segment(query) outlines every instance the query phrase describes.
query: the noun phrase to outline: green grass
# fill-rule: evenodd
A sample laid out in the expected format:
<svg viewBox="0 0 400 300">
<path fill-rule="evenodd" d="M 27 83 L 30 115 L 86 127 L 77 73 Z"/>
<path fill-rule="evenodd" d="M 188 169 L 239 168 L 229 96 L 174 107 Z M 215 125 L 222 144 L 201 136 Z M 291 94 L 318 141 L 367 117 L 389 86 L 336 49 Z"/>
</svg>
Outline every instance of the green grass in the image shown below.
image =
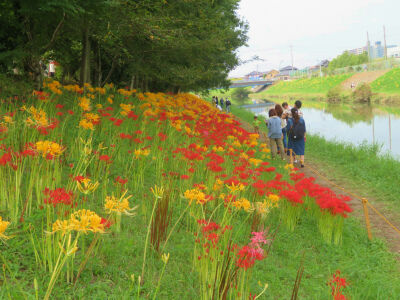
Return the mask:
<svg viewBox="0 0 400 300">
<path fill-rule="evenodd" d="M 399 213 L 400 212 L 398 196 L 400 192 L 400 186 L 398 182 L 398 174 L 400 174 L 400 161 L 396 160 L 388 155 L 380 155 L 378 147 L 374 146 L 362 145 L 358 147 L 348 144 L 336 142 L 328 141 L 321 137 L 310 135 L 307 138 L 306 153 L 313 161 L 320 162 L 326 167 L 331 176 L 335 176 L 342 177 L 345 182 L 356 189 L 361 195 L 366 197 L 370 196 L 377 201 L 386 203 L 389 207 Z"/>
<path fill-rule="evenodd" d="M 396 68 L 391 70 L 371 83 L 371 88 L 373 92 L 380 93 L 386 93 L 391 94 L 400 93 L 400 68 Z"/>
<path fill-rule="evenodd" d="M 284 230 L 279 233 L 270 256 L 267 261 L 269 274 L 276 274 L 270 278 L 270 291 L 274 296 L 266 299 L 288 298 L 290 295 L 287 290 L 290 286 L 289 279 L 297 271 L 303 252 L 305 253 L 305 272 L 300 291 L 301 299 L 330 299 L 323 287 L 327 280 L 325 272 L 332 273 L 337 269 L 341 269 L 349 281 L 351 285 L 347 294 L 352 299 L 388 299 L 395 298 L 400 291 L 393 281 L 398 280 L 399 270 L 393 255 L 387 248 L 385 242 L 376 237 L 372 243 L 367 242 L 365 228 L 363 222 L 351 217 L 345 228 L 343 244 L 338 247 L 332 247 L 322 243 L 315 236 L 310 222 L 305 219 L 293 234 Z M 391 193 L 398 194 L 400 188 L 395 182 L 400 170 L 400 163 L 386 157 L 376 157 L 376 150 L 366 147 L 359 149 L 352 147 L 325 141 L 321 138 L 308 135 L 306 149 L 306 158 L 310 157 L 316 161 L 322 160 L 329 168 L 331 175 L 346 175 L 345 180 L 363 188 L 371 184 L 375 189 L 365 189 L 364 193 L 375 192 L 380 196 L 380 200 L 387 201 L 394 200 Z M 251 123 L 254 115 L 250 112 L 239 108 L 234 108 L 233 112 L 237 117 L 246 122 Z M 262 126 L 260 130 L 267 132 L 266 126 Z"/>
<path fill-rule="evenodd" d="M 327 93 L 329 89 L 336 86 L 348 78 L 352 76 L 352 74 L 341 74 L 343 75 L 338 75 L 323 77 L 306 78 L 290 81 L 282 81 L 268 88 L 264 91 L 259 94 L 261 95 L 274 95 L 297 94 L 323 94 Z"/>
</svg>

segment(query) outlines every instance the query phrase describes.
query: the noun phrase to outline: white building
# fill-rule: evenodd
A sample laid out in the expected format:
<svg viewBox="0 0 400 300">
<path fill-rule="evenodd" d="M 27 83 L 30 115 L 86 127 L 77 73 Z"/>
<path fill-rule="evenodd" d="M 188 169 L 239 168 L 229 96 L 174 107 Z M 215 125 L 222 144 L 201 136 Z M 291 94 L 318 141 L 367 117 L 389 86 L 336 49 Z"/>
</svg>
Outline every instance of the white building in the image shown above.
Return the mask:
<svg viewBox="0 0 400 300">
<path fill-rule="evenodd" d="M 388 46 L 387 51 L 387 56 L 390 57 L 400 57 L 400 46 L 395 46 L 397 47 L 391 47 L 389 48 Z"/>
<path fill-rule="evenodd" d="M 363 47 L 357 48 L 349 50 L 347 50 L 347 52 L 355 55 L 359 55 L 365 52 L 367 52 L 367 47 L 365 46 Z"/>
</svg>

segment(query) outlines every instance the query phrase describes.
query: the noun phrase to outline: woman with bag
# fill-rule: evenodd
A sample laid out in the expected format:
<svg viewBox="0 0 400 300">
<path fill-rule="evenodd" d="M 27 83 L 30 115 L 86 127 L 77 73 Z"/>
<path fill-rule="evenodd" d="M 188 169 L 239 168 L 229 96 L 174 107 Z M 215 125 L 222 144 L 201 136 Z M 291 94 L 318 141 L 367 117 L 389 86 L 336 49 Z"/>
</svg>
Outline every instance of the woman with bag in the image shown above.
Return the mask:
<svg viewBox="0 0 400 300">
<path fill-rule="evenodd" d="M 306 128 L 305 123 L 303 118 L 299 116 L 298 108 L 292 108 L 291 111 L 292 117 L 287 120 L 288 143 L 288 149 L 292 149 L 294 157 L 299 156 L 300 160 L 301 167 L 304 167 L 305 139 L 306 141 Z M 297 162 L 297 160 L 294 161 Z"/>
</svg>

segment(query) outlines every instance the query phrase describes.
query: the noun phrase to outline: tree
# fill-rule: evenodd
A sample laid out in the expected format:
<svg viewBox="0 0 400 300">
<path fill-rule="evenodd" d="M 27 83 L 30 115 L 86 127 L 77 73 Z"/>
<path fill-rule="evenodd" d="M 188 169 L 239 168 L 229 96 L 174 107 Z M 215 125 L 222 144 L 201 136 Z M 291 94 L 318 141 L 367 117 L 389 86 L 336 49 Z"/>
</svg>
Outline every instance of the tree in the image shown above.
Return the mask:
<svg viewBox="0 0 400 300">
<path fill-rule="evenodd" d="M 362 64 L 368 62 L 368 54 L 365 52 L 359 55 L 352 54 L 347 51 L 344 52 L 344 53 L 338 56 L 331 61 L 328 67 L 328 70 L 331 71 L 338 68 L 348 67 Z"/>
<path fill-rule="evenodd" d="M 84 1 L 72 0 L 37 1 L 23 0 L 16 1 L 6 0 L 0 7 L 5 9 L 0 13 L 0 25 L 6 25 L 0 31 L 0 49 L 5 50 L 0 56 L 0 63 L 5 67 L 10 60 L 20 62 L 27 71 L 35 73 L 35 77 L 42 77 L 40 62 L 49 58 L 56 59 L 63 67 L 63 78 L 70 78 L 77 81 L 82 85 L 87 82 L 100 86 L 109 81 L 124 83 L 141 90 L 164 91 L 196 91 L 216 87 L 228 87 L 227 75 L 239 62 L 235 49 L 246 44 L 247 24 L 238 18 L 236 11 L 240 0 L 199 0 L 195 1 L 179 0 L 88 0 Z M 9 39 L 7 31 L 13 32 L 13 37 Z"/>
</svg>

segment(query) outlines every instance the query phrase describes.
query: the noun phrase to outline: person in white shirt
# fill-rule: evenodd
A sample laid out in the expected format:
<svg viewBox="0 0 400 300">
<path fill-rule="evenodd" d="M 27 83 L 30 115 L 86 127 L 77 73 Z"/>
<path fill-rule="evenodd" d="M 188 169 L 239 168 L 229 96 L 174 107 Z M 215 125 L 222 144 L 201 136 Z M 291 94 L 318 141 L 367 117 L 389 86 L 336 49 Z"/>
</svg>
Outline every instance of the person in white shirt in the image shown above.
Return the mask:
<svg viewBox="0 0 400 300">
<path fill-rule="evenodd" d="M 55 63 L 54 61 L 50 61 L 49 64 L 49 75 L 50 77 L 54 77 L 55 75 Z"/>
</svg>

